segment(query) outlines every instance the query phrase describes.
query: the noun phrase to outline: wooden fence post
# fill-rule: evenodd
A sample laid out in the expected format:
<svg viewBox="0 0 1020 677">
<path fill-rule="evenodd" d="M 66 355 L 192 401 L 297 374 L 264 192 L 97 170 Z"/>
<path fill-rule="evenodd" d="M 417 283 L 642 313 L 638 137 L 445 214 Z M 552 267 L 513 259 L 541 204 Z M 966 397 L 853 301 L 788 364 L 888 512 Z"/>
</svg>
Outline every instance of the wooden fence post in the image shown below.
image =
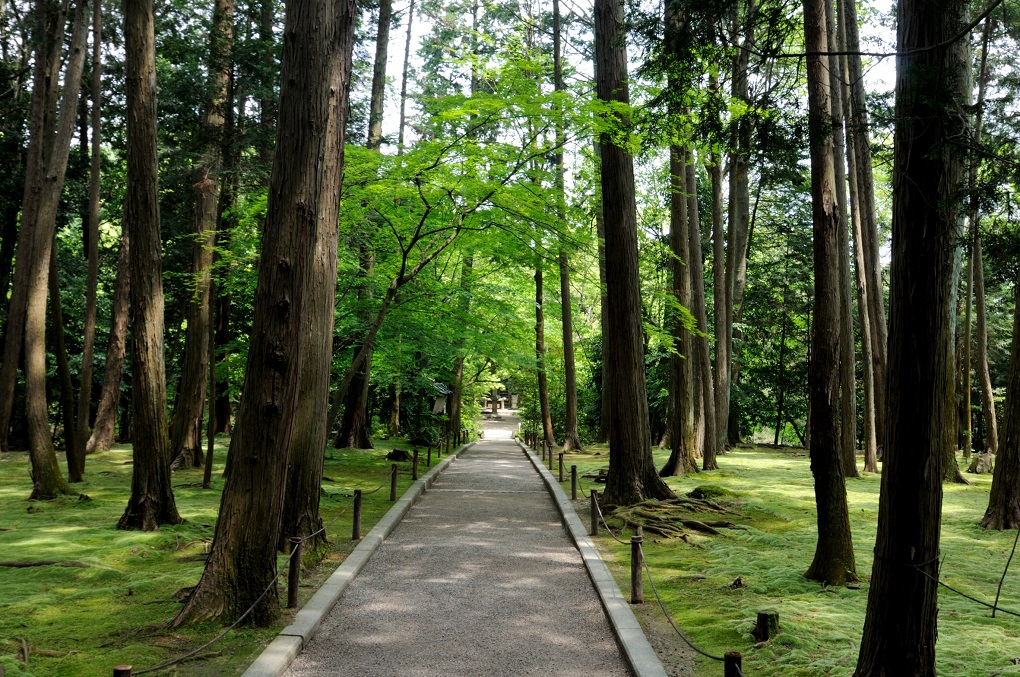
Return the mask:
<svg viewBox="0 0 1020 677">
<path fill-rule="evenodd" d="M 362 490 L 358 489 L 354 491 L 353 517 L 352 540 L 361 540 L 361 525 L 362 503 Z"/>
<path fill-rule="evenodd" d="M 298 592 L 300 581 L 300 576 L 302 552 L 302 540 L 299 536 L 290 538 L 291 550 L 291 554 L 288 575 L 288 595 L 287 608 L 297 608 L 298 604 Z"/>
<path fill-rule="evenodd" d="M 391 471 L 390 501 L 394 503 L 397 499 L 397 488 L 398 464 L 392 464 Z"/>
</svg>

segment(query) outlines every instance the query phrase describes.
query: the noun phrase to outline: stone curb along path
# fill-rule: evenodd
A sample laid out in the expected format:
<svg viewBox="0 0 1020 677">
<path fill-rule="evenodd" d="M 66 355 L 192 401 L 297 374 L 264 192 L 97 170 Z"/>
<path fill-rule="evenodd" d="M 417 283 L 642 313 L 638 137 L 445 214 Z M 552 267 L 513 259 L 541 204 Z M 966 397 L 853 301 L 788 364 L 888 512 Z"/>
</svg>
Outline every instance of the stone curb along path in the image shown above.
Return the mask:
<svg viewBox="0 0 1020 677">
<path fill-rule="evenodd" d="M 323 621 L 336 604 L 349 585 L 360 572 L 371 557 L 417 501 L 433 484 L 437 476 L 456 460 L 461 453 L 475 445 L 474 441 L 454 451 L 411 485 L 392 507 L 362 540 L 305 605 L 299 610 L 291 624 L 284 628 L 244 673 L 242 677 L 275 677 L 284 673 L 314 635 Z"/>
<path fill-rule="evenodd" d="M 666 677 L 666 672 L 623 594 L 558 481 L 529 447 L 515 438 L 517 443 L 525 453 L 544 481 L 564 521 L 567 530 L 578 549 L 590 578 L 597 592 L 614 632 L 627 660 L 637 677 Z"/>
</svg>

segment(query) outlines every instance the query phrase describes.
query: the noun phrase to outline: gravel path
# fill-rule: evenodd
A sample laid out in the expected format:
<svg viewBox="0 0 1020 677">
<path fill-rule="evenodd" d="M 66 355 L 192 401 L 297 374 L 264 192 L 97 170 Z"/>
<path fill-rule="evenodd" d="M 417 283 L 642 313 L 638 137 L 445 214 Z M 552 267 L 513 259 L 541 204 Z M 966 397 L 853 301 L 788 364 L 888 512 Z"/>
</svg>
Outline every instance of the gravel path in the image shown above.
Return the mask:
<svg viewBox="0 0 1020 677">
<path fill-rule="evenodd" d="M 405 676 L 496 675 L 618 676 L 630 674 L 582 564 L 539 477 L 515 443 L 502 438 L 517 422 L 502 412 L 501 419 L 486 426 L 486 439 L 463 454 L 416 504 L 350 587 L 286 675 L 398 675 Z"/>
</svg>

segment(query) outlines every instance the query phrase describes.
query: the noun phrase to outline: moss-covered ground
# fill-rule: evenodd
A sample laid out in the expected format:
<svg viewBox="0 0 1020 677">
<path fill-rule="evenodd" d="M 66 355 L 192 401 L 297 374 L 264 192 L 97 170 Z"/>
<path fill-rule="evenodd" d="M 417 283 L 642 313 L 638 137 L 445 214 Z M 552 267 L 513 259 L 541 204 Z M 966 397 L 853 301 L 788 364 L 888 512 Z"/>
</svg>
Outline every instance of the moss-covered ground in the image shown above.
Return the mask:
<svg viewBox="0 0 1020 677">
<path fill-rule="evenodd" d="M 712 487 L 724 492 L 716 499 L 742 513 L 728 518 L 748 530 L 724 530 L 721 536 L 692 535 L 689 542 L 646 535 L 644 548 L 657 588 L 682 631 L 701 648 L 717 656 L 731 650 L 743 653 L 743 675 L 852 675 L 863 629 L 876 529 L 880 476 L 871 474 L 846 481 L 860 586 L 827 589 L 802 577 L 813 557 L 817 531 L 809 460 L 802 449 L 739 449 L 719 457 L 720 470 L 667 479 L 677 493 L 687 493 L 698 487 Z M 945 485 L 942 524 L 942 582 L 991 604 L 1015 539 L 1015 532 L 988 532 L 977 526 L 987 504 L 991 475 L 967 475 L 973 485 Z M 991 619 L 991 611 L 940 587 L 937 658 L 938 674 L 960 676 L 1020 675 L 1020 618 L 1000 613 Z M 625 594 L 630 594 L 629 549 L 602 535 L 597 541 Z M 569 466 L 576 463 L 581 474 L 593 474 L 608 464 L 605 447 L 594 446 L 582 454 L 567 454 L 565 491 L 570 491 Z M 751 634 L 759 610 L 778 610 L 782 632 L 767 643 L 757 645 Z M 999 606 L 1020 612 L 1020 556 L 1005 577 Z M 646 579 L 644 604 L 637 610 L 640 618 L 660 613 Z M 694 675 L 722 675 L 721 664 L 698 657 Z M 582 489 L 602 488 L 591 479 L 582 479 Z M 668 454 L 656 450 L 656 462 L 660 468 Z M 621 529 L 627 542 L 633 532 Z M 739 576 L 744 587 L 732 586 Z"/>
<path fill-rule="evenodd" d="M 180 470 L 172 477 L 177 506 L 186 523 L 146 533 L 115 529 L 129 497 L 132 467 L 130 446 L 87 457 L 85 482 L 73 487 L 83 495 L 45 502 L 28 502 L 31 485 L 26 453 L 0 453 L 0 560 L 77 562 L 79 566 L 0 567 L 0 663 L 7 675 L 66 676 L 110 675 L 117 664 L 132 664 L 137 671 L 187 653 L 218 634 L 219 626 L 197 626 L 171 631 L 166 628 L 181 607 L 181 590 L 197 583 L 203 569 L 207 544 L 212 540 L 223 483 L 222 473 L 228 439 L 217 440 L 212 490 L 201 489 L 201 470 Z M 391 462 L 384 458 L 396 443 L 383 441 L 372 451 L 330 450 L 326 456 L 321 512 L 327 523 L 350 503 L 354 488 L 369 492 L 385 482 L 384 489 L 363 498 L 362 534 L 366 534 L 390 507 L 388 474 Z M 157 673 L 163 675 L 239 675 L 294 614 L 288 611 L 276 626 L 262 629 L 240 628 L 199 654 L 199 659 Z M 300 598 L 302 604 L 354 547 L 351 537 L 350 509 L 327 531 L 332 551 L 322 563 L 303 572 Z M 401 494 L 411 483 L 410 463 L 402 463 L 397 488 Z M 286 602 L 286 576 L 279 587 L 282 602 Z M 425 471 L 424 449 L 420 467 Z"/>
</svg>

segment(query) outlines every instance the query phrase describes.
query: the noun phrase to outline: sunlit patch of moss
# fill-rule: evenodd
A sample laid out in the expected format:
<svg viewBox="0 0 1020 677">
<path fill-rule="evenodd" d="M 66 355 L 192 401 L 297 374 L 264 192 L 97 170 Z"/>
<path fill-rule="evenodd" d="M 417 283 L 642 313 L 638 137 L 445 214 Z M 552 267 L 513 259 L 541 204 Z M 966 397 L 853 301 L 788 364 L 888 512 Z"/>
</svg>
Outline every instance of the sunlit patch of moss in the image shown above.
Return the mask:
<svg viewBox="0 0 1020 677">
<path fill-rule="evenodd" d="M 700 647 L 716 655 L 735 650 L 744 653 L 744 675 L 852 675 L 858 655 L 873 560 L 880 474 L 869 474 L 847 480 L 847 496 L 860 585 L 854 588 L 825 588 L 802 577 L 813 557 L 817 532 L 809 458 L 775 450 L 739 448 L 719 457 L 720 470 L 666 479 L 679 495 L 700 486 L 716 486 L 728 492 L 723 500 L 742 514 L 732 520 L 747 527 L 746 531 L 725 531 L 721 536 L 693 537 L 696 547 L 677 539 L 645 538 L 645 553 L 660 593 L 679 626 Z M 943 582 L 991 603 L 1015 538 L 1015 532 L 988 532 L 977 525 L 987 505 L 991 475 L 967 476 L 972 485 L 945 485 L 941 542 Z M 1020 619 L 999 613 L 993 620 L 990 611 L 942 588 L 939 593 L 938 673 L 965 676 L 1020 675 Z M 605 537 L 597 539 L 623 591 L 629 590 L 629 548 Z M 781 634 L 759 646 L 751 635 L 758 610 L 775 609 L 780 613 Z M 1020 570 L 1015 562 L 1003 585 L 1000 606 L 1020 613 Z M 567 464 L 577 464 L 581 475 L 607 463 L 605 446 L 594 446 L 587 455 L 569 454 Z M 696 676 L 720 675 L 720 665 L 698 657 Z M 656 449 L 656 462 L 661 467 L 668 454 Z M 584 478 L 583 491 L 602 487 Z M 653 595 L 646 581 L 646 600 Z M 732 586 L 738 576 L 743 587 Z"/>
</svg>

